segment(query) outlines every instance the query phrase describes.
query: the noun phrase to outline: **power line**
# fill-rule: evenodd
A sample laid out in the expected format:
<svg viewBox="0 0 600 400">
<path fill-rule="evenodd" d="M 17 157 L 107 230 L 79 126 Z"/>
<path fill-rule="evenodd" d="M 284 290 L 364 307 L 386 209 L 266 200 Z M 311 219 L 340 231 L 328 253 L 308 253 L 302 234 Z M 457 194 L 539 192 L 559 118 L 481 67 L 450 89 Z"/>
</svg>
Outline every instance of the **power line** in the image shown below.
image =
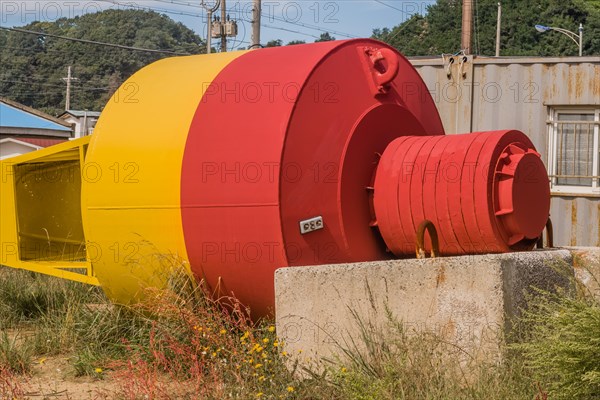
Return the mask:
<svg viewBox="0 0 600 400">
<path fill-rule="evenodd" d="M 383 5 L 395 10 L 396 10 L 406 15 L 411 16 L 413 16 L 403 10 L 386 3 L 382 1 L 378 0 L 373 0 L 376 2 Z"/>
<path fill-rule="evenodd" d="M 99 0 L 101 1 L 132 8 L 137 9 L 143 9 L 151 11 L 158 11 L 158 9 L 151 7 L 143 7 L 131 4 L 123 3 L 118 1 L 112 0 Z M 312 37 L 318 39 L 319 37 L 311 34 L 295 30 L 264 24 L 262 26 L 267 28 L 272 29 L 290 32 L 307 36 Z M 204 18 L 204 15 L 196 14 L 190 14 L 192 13 L 186 15 L 197 17 L 200 18 Z M 240 17 L 239 20 L 244 22 L 251 23 L 252 21 L 245 19 Z M 230 9 L 226 11 L 229 12 L 236 10 Z M 176 2 L 172 4 L 177 4 Z"/>
<path fill-rule="evenodd" d="M 127 7 L 135 9 L 144 10 L 148 10 L 163 13 L 178 15 L 189 16 L 201 18 L 204 18 L 205 16 L 201 14 L 194 13 L 183 11 L 170 10 L 166 9 L 147 7 L 140 6 L 136 4 L 130 3 L 124 3 L 112 0 L 99 0 L 99 1 Z"/>
<path fill-rule="evenodd" d="M 38 84 L 42 84 L 36 80 L 44 82 L 48 82 L 48 79 L 53 79 L 59 81 L 61 78 L 57 76 L 53 77 L 49 77 L 42 75 L 36 75 L 35 73 L 27 76 L 28 81 L 19 80 L 15 80 L 13 74 L 9 74 L 5 73 L 6 74 L 0 74 L 0 80 L 4 80 L 5 82 L 9 81 L 15 83 Z M 59 87 L 64 88 L 64 84 L 59 84 L 43 83 L 46 85 L 51 85 Z M 75 85 L 76 88 L 81 86 Z"/>
<path fill-rule="evenodd" d="M 64 85 L 60 85 L 60 86 L 52 84 L 46 84 L 34 82 L 26 82 L 20 81 L 4 80 L 0 79 L 0 82 L 19 84 L 27 85 L 42 86 L 60 91 L 62 93 L 64 90 Z M 81 86 L 75 86 L 71 87 L 80 91 L 110 91 L 112 88 L 105 87 L 89 88 Z M 32 92 L 39 93 L 39 91 L 31 89 L 32 90 L 27 90 L 18 88 L 14 91 L 21 92 Z"/>
<path fill-rule="evenodd" d="M 2 49 L 8 49 L 22 51 L 37 51 L 41 53 L 44 52 L 51 52 L 68 53 L 70 54 L 74 52 L 71 50 L 66 50 L 56 49 L 44 47 L 41 48 L 34 45 L 35 46 L 27 47 L 20 47 L 2 46 Z"/>
<path fill-rule="evenodd" d="M 286 23 L 304 27 L 310 29 L 317 30 L 324 33 L 329 33 L 350 38 L 357 38 L 357 36 L 338 31 L 332 30 L 325 30 L 319 26 L 308 24 L 301 22 L 295 22 L 289 21 L 284 18 L 267 15 L 263 13 L 261 15 L 265 17 L 272 18 L 272 19 Z"/>
<path fill-rule="evenodd" d="M 79 39 L 75 38 L 52 34 L 42 32 L 38 32 L 16 28 L 12 28 L 4 27 L 0 26 L 0 29 L 21 33 L 55 38 L 65 40 L 96 45 L 136 51 L 156 53 L 164 54 L 177 55 L 191 55 L 188 53 L 183 53 L 166 50 L 161 50 L 142 48 L 132 46 L 128 46 L 116 44 L 83 39 Z"/>
<path fill-rule="evenodd" d="M 388 42 L 389 42 L 397 36 L 412 23 L 412 22 L 416 20 L 411 18 L 403 24 L 403 26 L 396 31 L 397 32 L 386 40 Z"/>
<path fill-rule="evenodd" d="M 295 30 L 279 27 L 271 26 L 273 25 L 262 24 L 262 27 L 266 28 L 279 30 L 294 33 L 299 34 L 317 39 L 321 38 L 320 37 L 307 33 Z M 247 21 L 245 22 L 249 22 L 251 21 Z"/>
<path fill-rule="evenodd" d="M 355 38 L 358 36 L 335 30 L 327 30 L 322 27 L 298 21 L 290 21 L 284 18 L 271 15 L 265 13 L 261 13 L 261 16 L 281 22 L 319 31 L 323 33 L 329 33 L 350 38 Z M 200 5 L 191 3 L 172 0 L 153 0 L 158 2 L 185 6 L 195 8 L 203 8 Z M 264 26 L 272 29 L 276 29 L 288 31 L 295 33 L 299 32 L 287 30 L 285 28 L 275 27 L 271 25 L 261 24 Z M 233 8 L 226 10 L 230 13 L 236 13 L 239 11 Z M 239 19 L 245 22 L 253 22 L 240 17 Z M 104 1 L 108 1 L 113 2 L 113 0 L 101 0 Z M 311 36 L 319 39 L 315 35 L 309 35 Z M 307 35 L 306 33 L 300 32 L 300 34 Z"/>
<path fill-rule="evenodd" d="M 172 4 L 175 5 L 179 5 L 191 7 L 196 8 L 203 8 L 202 6 L 196 3 L 186 2 L 182 1 L 168 0 L 153 0 L 157 2 Z"/>
</svg>

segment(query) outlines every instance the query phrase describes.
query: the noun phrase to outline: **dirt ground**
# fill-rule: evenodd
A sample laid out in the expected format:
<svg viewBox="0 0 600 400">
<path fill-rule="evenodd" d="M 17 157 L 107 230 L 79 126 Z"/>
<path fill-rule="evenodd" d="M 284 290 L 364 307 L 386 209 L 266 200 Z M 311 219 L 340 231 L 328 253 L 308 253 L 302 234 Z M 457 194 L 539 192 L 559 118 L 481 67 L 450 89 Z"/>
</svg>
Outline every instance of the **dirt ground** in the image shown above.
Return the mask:
<svg viewBox="0 0 600 400">
<path fill-rule="evenodd" d="M 69 360 L 64 357 L 50 357 L 46 358 L 40 358 L 32 369 L 32 373 L 28 376 L 20 376 L 16 378 L 19 385 L 25 392 L 25 399 L 70 399 L 74 400 L 103 399 L 113 399 L 116 388 L 116 383 L 111 378 L 109 373 L 102 372 L 103 378 L 99 379 L 88 377 L 75 377 L 69 364 Z"/>
</svg>

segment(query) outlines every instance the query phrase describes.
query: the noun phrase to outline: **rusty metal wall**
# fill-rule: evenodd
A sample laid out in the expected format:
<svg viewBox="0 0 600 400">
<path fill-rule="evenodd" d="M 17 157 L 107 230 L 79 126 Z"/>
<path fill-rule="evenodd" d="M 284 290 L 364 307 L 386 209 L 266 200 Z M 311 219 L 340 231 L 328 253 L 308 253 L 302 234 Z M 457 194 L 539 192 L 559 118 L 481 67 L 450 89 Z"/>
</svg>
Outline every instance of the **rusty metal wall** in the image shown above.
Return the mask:
<svg viewBox="0 0 600 400">
<path fill-rule="evenodd" d="M 455 56 L 455 62 L 449 67 L 447 62 L 443 62 L 441 57 L 426 59 L 416 58 L 410 60 L 424 80 L 436 103 L 446 130 L 449 134 L 501 129 L 519 129 L 530 137 L 546 164 L 548 159 L 548 110 L 554 106 L 600 106 L 600 57 L 575 57 L 553 58 L 526 57 L 512 58 L 507 57 L 493 58 L 483 58 L 468 56 L 465 60 Z M 600 246 L 600 196 L 553 196 L 551 211 L 556 245 Z"/>
</svg>

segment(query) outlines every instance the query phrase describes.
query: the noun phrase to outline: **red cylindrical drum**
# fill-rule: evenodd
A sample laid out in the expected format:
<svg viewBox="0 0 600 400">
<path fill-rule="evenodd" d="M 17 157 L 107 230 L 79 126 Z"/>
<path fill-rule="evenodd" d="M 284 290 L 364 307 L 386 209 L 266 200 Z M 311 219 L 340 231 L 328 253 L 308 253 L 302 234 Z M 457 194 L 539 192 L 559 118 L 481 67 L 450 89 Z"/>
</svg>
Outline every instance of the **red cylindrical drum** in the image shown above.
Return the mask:
<svg viewBox="0 0 600 400">
<path fill-rule="evenodd" d="M 373 203 L 379 229 L 389 249 L 397 256 L 414 255 L 417 228 L 425 220 L 431 221 L 437 229 L 441 254 L 448 255 L 491 253 L 531 249 L 544 228 L 549 215 L 550 199 L 548 178 L 544 165 L 530 140 L 523 133 L 516 131 L 497 131 L 438 137 L 406 136 L 394 140 L 383 154 L 376 174 Z"/>
</svg>

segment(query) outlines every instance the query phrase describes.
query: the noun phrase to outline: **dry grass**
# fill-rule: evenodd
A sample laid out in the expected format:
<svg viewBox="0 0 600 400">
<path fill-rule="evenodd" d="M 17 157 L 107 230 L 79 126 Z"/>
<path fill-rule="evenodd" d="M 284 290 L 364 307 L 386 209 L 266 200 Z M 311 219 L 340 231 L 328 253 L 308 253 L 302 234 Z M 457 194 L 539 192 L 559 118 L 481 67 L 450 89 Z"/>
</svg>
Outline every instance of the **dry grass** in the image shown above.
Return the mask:
<svg viewBox="0 0 600 400">
<path fill-rule="evenodd" d="M 375 329 L 356 320 L 363 332 L 361 342 L 343 349 L 345 361 L 332 364 L 325 372 L 302 379 L 287 367 L 290 362 L 270 320 L 256 324 L 247 319 L 248 311 L 233 299 L 217 302 L 183 274 L 178 274 L 168 290 L 147 289 L 145 302 L 129 307 L 112 306 L 97 289 L 0 267 L 0 315 L 4 324 L 0 340 L 0 398 L 23 398 L 23 389 L 16 383 L 18 374 L 28 374 L 32 363 L 41 357 L 59 354 L 70 357 L 71 374 L 114 380 L 114 389 L 109 397 L 127 399 L 355 399 L 359 400 L 400 399 L 546 399 L 548 390 L 555 394 L 565 386 L 555 386 L 559 375 L 574 377 L 591 385 L 597 384 L 595 370 L 569 369 L 572 364 L 559 363 L 547 374 L 542 373 L 550 359 L 547 350 L 557 349 L 554 357 L 558 357 L 565 348 L 551 330 L 560 329 L 564 337 L 581 345 L 579 357 L 599 357 L 591 346 L 598 348 L 599 330 L 593 330 L 598 304 L 564 296 L 549 298 L 539 295 L 541 304 L 559 304 L 560 308 L 538 307 L 525 317 L 536 327 L 525 341 L 526 346 L 512 349 L 504 363 L 497 365 L 479 364 L 474 367 L 476 374 L 465 373 L 453 357 L 457 350 L 434 334 L 406 332 L 403 325 L 390 316 L 388 329 Z M 585 365 L 598 367 L 596 358 Z M 589 390 L 586 398 L 593 398 L 594 392 Z"/>
</svg>

